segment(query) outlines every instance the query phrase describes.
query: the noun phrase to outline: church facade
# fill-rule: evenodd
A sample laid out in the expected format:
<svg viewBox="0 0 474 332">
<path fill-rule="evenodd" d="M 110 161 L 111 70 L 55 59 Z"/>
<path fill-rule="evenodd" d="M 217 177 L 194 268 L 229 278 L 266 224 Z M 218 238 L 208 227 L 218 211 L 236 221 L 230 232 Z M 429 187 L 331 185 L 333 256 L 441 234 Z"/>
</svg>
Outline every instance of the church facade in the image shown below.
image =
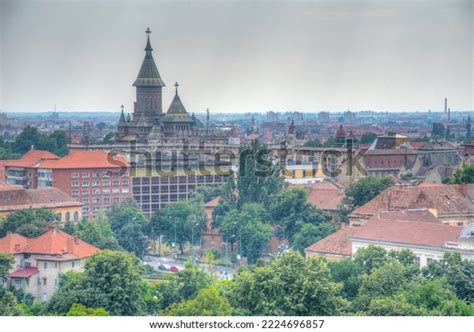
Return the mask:
<svg viewBox="0 0 474 332">
<path fill-rule="evenodd" d="M 193 137 L 198 135 L 198 131 L 194 114 L 190 115 L 186 110 L 178 94 L 178 83 L 174 83 L 175 89 L 175 95 L 171 103 L 166 112 L 163 112 L 162 99 L 162 90 L 165 86 L 159 72 L 152 54 L 153 50 L 150 40 L 151 29 L 146 29 L 147 41 L 145 49 L 145 57 L 141 66 L 138 76 L 133 85 L 136 89 L 136 98 L 132 115 L 125 116 L 123 105 L 119 121 L 117 126 L 116 141 L 121 142 L 133 141 L 143 143 L 150 143 L 159 142 L 168 137 Z"/>
</svg>

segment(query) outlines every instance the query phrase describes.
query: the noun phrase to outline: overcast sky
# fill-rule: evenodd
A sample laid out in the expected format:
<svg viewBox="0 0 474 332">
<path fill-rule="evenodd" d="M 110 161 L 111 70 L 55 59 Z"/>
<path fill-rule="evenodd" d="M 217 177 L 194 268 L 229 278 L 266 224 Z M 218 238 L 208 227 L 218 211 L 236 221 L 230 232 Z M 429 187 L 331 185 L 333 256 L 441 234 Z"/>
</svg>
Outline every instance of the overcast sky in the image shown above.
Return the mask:
<svg viewBox="0 0 474 332">
<path fill-rule="evenodd" d="M 166 111 L 172 98 L 174 81 L 180 82 L 180 96 L 189 112 L 203 112 L 208 106 L 212 112 L 265 112 L 271 110 L 296 110 L 305 112 L 373 109 L 384 111 L 442 110 L 446 95 L 453 110 L 474 109 L 473 104 L 473 18 L 473 0 L 391 1 L 376 0 L 366 1 L 251 2 L 247 1 L 224 2 L 184 1 L 21 1 L 0 0 L 0 109 L 8 112 L 53 110 L 55 103 L 60 111 L 119 111 L 122 103 L 130 113 L 133 107 L 134 91 L 132 85 L 143 59 L 146 39 L 145 28 L 150 27 L 155 60 L 165 84 L 163 106 Z"/>
</svg>

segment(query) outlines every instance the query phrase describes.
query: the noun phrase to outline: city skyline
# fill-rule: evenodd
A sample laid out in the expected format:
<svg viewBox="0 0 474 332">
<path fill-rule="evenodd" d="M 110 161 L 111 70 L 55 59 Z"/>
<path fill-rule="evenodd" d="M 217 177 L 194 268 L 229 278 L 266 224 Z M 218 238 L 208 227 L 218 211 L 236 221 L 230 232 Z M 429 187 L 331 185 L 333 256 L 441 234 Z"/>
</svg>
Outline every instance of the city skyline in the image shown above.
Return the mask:
<svg viewBox="0 0 474 332">
<path fill-rule="evenodd" d="M 126 112 L 133 112 L 134 90 L 132 86 L 141 64 L 146 40 L 145 29 L 150 26 L 155 60 L 166 86 L 163 91 L 164 112 L 174 96 L 173 84 L 178 80 L 182 101 L 189 112 L 202 113 L 207 108 L 216 113 L 233 113 L 279 111 L 296 111 L 307 112 L 357 110 L 398 111 L 444 111 L 444 98 L 448 97 L 451 111 L 473 110 L 473 86 L 472 1 L 427 2 L 376 4 L 370 1 L 348 2 L 279 3 L 271 5 L 267 3 L 233 2 L 219 3 L 205 2 L 175 3 L 127 2 L 47 3 L 2 1 L 0 19 L 1 32 L 0 73 L 0 110 L 8 112 L 42 112 L 54 110 L 55 103 L 58 111 L 120 111 L 120 105 L 124 103 Z"/>
</svg>

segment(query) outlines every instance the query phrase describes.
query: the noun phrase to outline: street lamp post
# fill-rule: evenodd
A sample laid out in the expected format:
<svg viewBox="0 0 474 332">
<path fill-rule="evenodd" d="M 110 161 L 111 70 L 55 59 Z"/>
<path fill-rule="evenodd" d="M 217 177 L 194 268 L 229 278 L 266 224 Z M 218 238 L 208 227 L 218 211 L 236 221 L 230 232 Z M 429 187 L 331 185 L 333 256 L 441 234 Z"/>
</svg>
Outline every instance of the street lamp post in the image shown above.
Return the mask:
<svg viewBox="0 0 474 332">
<path fill-rule="evenodd" d="M 193 265 L 195 263 L 194 246 L 194 231 L 195 227 L 199 226 L 199 223 L 196 223 L 192 228 L 192 237 L 191 241 L 192 255 L 192 261 Z"/>
</svg>

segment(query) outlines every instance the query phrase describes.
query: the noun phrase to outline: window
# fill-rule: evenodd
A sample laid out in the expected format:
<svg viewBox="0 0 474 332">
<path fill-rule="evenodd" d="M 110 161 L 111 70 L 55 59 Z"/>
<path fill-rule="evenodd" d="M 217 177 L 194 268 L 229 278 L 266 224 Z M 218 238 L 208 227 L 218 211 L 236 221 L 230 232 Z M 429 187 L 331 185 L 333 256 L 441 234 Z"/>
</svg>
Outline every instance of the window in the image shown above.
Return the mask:
<svg viewBox="0 0 474 332">
<path fill-rule="evenodd" d="M 79 191 L 77 190 L 72 190 L 72 194 L 70 194 L 74 197 L 80 196 L 79 195 Z"/>
<path fill-rule="evenodd" d="M 123 186 L 128 186 L 129 185 L 129 181 L 127 180 L 123 180 L 122 183 Z"/>
<path fill-rule="evenodd" d="M 103 186 L 109 186 L 110 185 L 110 181 L 108 180 L 104 180 L 103 182 Z"/>
<path fill-rule="evenodd" d="M 93 198 L 92 202 L 93 204 L 97 204 L 100 203 L 100 198 Z"/>
<path fill-rule="evenodd" d="M 103 191 L 103 194 L 110 194 L 110 189 L 103 189 L 102 193 Z"/>
<path fill-rule="evenodd" d="M 129 189 L 122 189 L 122 193 L 129 193 Z"/>
<path fill-rule="evenodd" d="M 72 187 L 79 187 L 79 182 L 77 181 L 72 181 L 71 184 Z"/>
<path fill-rule="evenodd" d="M 90 184 L 88 181 L 84 181 L 83 183 L 82 181 L 82 187 L 89 187 L 89 183 Z"/>
<path fill-rule="evenodd" d="M 82 178 L 90 178 L 90 173 L 82 173 Z"/>
<path fill-rule="evenodd" d="M 99 189 L 94 189 L 93 192 L 94 195 L 100 195 L 101 194 L 101 190 Z"/>
<path fill-rule="evenodd" d="M 58 266 L 58 262 L 55 262 L 55 268 L 59 267 Z"/>
<path fill-rule="evenodd" d="M 82 195 L 89 195 L 89 190 L 82 190 Z"/>
<path fill-rule="evenodd" d="M 88 198 L 84 198 L 82 201 L 83 204 L 89 204 L 89 199 Z"/>
<path fill-rule="evenodd" d="M 44 269 L 47 269 L 48 265 L 47 262 L 44 262 Z"/>
<path fill-rule="evenodd" d="M 93 181 L 92 183 L 92 187 L 93 186 L 95 187 L 100 186 L 100 181 Z"/>
<path fill-rule="evenodd" d="M 113 189 L 112 192 L 113 195 L 119 194 L 120 192 L 120 190 L 118 189 Z"/>
<path fill-rule="evenodd" d="M 17 285 L 21 285 L 21 281 L 23 281 L 19 278 L 15 278 L 15 284 Z"/>
<path fill-rule="evenodd" d="M 108 197 L 104 197 L 103 200 L 104 203 L 109 203 L 110 202 L 110 198 Z"/>
<path fill-rule="evenodd" d="M 102 173 L 102 177 L 106 178 L 110 177 L 110 175 L 108 171 Z"/>
<path fill-rule="evenodd" d="M 79 217 L 79 215 L 77 211 L 75 212 L 74 213 L 74 221 L 78 221 Z"/>
<path fill-rule="evenodd" d="M 114 180 L 113 182 L 113 186 L 119 186 L 120 182 L 118 180 Z"/>
<path fill-rule="evenodd" d="M 47 284 L 47 279 L 45 276 L 42 280 L 43 282 L 43 286 L 46 286 Z"/>
<path fill-rule="evenodd" d="M 71 173 L 71 178 L 79 178 L 79 173 Z"/>
<path fill-rule="evenodd" d="M 95 178 L 99 178 L 100 177 L 100 173 L 94 172 L 96 173 L 92 173 L 92 177 Z"/>
<path fill-rule="evenodd" d="M 70 212 L 66 212 L 65 218 L 67 223 L 68 222 L 70 221 Z"/>
</svg>

